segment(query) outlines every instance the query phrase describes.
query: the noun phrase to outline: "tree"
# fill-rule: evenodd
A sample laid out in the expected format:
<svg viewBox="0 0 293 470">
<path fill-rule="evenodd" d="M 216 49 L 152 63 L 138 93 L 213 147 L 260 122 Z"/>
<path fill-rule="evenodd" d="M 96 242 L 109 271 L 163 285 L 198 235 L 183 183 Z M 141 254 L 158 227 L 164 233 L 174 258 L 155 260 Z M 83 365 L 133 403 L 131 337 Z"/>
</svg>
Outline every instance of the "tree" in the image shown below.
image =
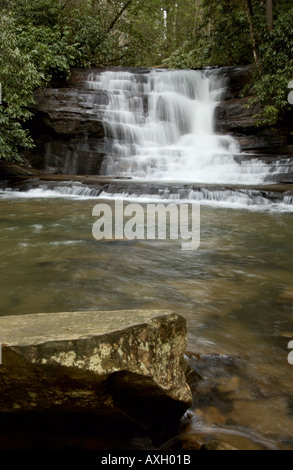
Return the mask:
<svg viewBox="0 0 293 470">
<path fill-rule="evenodd" d="M 3 95 L 3 102 L 0 108 L 0 159 L 20 159 L 21 148 L 33 146 L 33 142 L 23 125 L 32 116 L 29 110 L 34 102 L 33 97 L 34 90 L 60 78 L 67 79 L 73 66 L 86 67 L 111 64 L 131 65 L 152 64 L 160 59 L 159 49 L 163 41 L 161 0 L 150 0 L 142 5 L 141 1 L 136 0 L 0 0 L 0 79 Z"/>
<path fill-rule="evenodd" d="M 247 4 L 247 0 L 221 0 L 221 2 L 214 0 L 199 0 L 191 2 L 194 5 L 187 9 L 187 14 L 189 14 L 189 21 L 192 25 L 191 28 L 184 28 L 188 31 L 188 35 L 180 48 L 172 54 L 166 63 L 170 66 L 183 67 L 195 67 L 225 65 L 233 65 L 249 63 L 253 60 L 253 53 L 251 44 L 249 24 L 247 20 L 247 12 L 245 8 Z"/>
<path fill-rule="evenodd" d="M 288 91 L 288 84 L 293 78 L 293 31 L 292 27 L 293 21 L 293 8 L 280 8 L 279 13 L 274 22 L 274 26 L 273 30 L 264 34 L 262 43 L 259 48 L 259 52 L 261 60 L 262 74 L 254 79 L 252 89 L 255 95 L 254 102 L 260 103 L 262 110 L 258 116 L 260 124 L 274 124 L 281 119 L 286 111 L 291 109 L 287 99 Z"/>
<path fill-rule="evenodd" d="M 36 88 L 49 83 L 53 79 L 62 77 L 67 79 L 70 74 L 70 68 L 75 65 L 89 66 L 92 62 L 88 58 L 98 45 L 102 42 L 99 36 L 99 23 L 94 19 L 89 18 L 84 12 L 75 12 L 72 8 L 67 11 L 68 1 L 66 4 L 60 0 L 5 0 L 0 3 L 1 10 L 0 25 L 0 80 L 2 87 L 2 103 L 0 107 L 0 158 L 8 160 L 20 160 L 21 148 L 32 148 L 33 142 L 28 132 L 23 125 L 31 116 L 30 108 L 34 103 L 33 94 Z M 90 34 L 94 29 L 94 35 Z"/>
<path fill-rule="evenodd" d="M 273 0 L 266 0 L 266 15 L 268 31 L 272 31 L 273 27 Z"/>
<path fill-rule="evenodd" d="M 26 122 L 31 116 L 28 107 L 33 104 L 33 91 L 41 82 L 41 78 L 38 73 L 36 68 L 30 60 L 29 56 L 21 51 L 17 46 L 17 36 L 14 22 L 9 16 L 2 16 L 0 19 L 0 81 L 2 85 L 2 103 L 0 106 L 0 158 L 7 160 L 15 160 L 19 159 L 19 150 L 24 147 L 30 148 L 34 145 L 27 131 L 22 128 L 22 123 Z"/>
<path fill-rule="evenodd" d="M 123 14 L 133 1 L 134 0 L 127 0 L 122 6 L 121 8 L 115 16 L 110 25 L 108 29 L 108 32 L 110 32 L 114 27 L 119 20 Z"/>
<path fill-rule="evenodd" d="M 36 88 L 61 78 L 68 79 L 72 66 L 84 67 L 113 65 L 130 66 L 153 66 L 162 64 L 174 68 L 192 68 L 208 66 L 235 65 L 255 62 L 257 71 L 252 87 L 257 101 L 262 105 L 263 117 L 271 123 L 281 116 L 288 106 L 286 98 L 288 81 L 292 79 L 292 58 L 293 42 L 292 33 L 293 15 L 292 0 L 220 0 L 118 0 L 0 0 L 0 78 L 3 94 L 3 103 L 0 107 L 0 158 L 10 159 L 18 158 L 21 147 L 29 147 L 34 144 L 23 125 L 30 117 L 29 109 L 33 102 L 33 93 Z"/>
<path fill-rule="evenodd" d="M 254 14 L 251 0 L 243 0 L 246 12 L 246 15 L 249 26 L 252 48 L 254 60 L 259 74 L 261 74 L 261 67 L 258 55 L 257 48 L 257 44 L 254 30 L 253 19 Z"/>
</svg>

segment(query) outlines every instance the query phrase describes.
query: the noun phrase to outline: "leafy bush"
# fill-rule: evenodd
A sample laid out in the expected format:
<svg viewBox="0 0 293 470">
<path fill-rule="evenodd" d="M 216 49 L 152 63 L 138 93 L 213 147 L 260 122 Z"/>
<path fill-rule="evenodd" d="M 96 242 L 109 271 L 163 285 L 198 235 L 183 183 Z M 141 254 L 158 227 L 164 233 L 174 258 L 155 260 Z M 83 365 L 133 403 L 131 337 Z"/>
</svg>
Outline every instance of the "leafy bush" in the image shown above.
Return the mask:
<svg viewBox="0 0 293 470">
<path fill-rule="evenodd" d="M 195 68 L 208 66 L 241 65 L 254 62 L 253 39 L 258 68 L 252 83 L 245 91 L 251 91 L 255 97 L 251 102 L 260 104 L 262 110 L 257 116 L 259 124 L 273 125 L 281 119 L 285 111 L 291 108 L 287 99 L 289 81 L 293 79 L 293 9 L 291 0 L 280 0 L 274 3 L 274 19 L 273 30 L 269 32 L 267 27 L 264 2 L 251 0 L 252 11 L 245 10 L 245 2 L 238 2 L 234 0 L 223 0 L 219 2 L 215 0 L 202 0 L 201 5 L 202 9 L 201 18 L 196 33 L 170 56 L 165 62 L 168 67 L 175 68 Z"/>
<path fill-rule="evenodd" d="M 292 27 L 293 21 L 293 7 L 290 11 L 286 11 L 279 15 L 275 22 L 273 31 L 265 34 L 263 42 L 259 50 L 260 54 L 262 71 L 261 75 L 257 74 L 254 80 L 252 89 L 257 97 L 252 101 L 261 104 L 262 110 L 258 116 L 260 124 L 268 123 L 269 124 L 274 124 L 281 119 L 285 111 L 292 108 L 288 102 L 288 84 L 293 78 L 293 31 Z"/>
<path fill-rule="evenodd" d="M 19 147 L 33 147 L 33 142 L 26 130 L 23 129 L 21 124 L 29 119 L 32 114 L 28 111 L 28 107 L 33 104 L 33 90 L 41 84 L 41 78 L 34 64 L 30 59 L 29 55 L 21 51 L 18 47 L 17 37 L 13 20 L 7 16 L 0 17 L 0 81 L 2 85 L 2 103 L 0 106 L 0 158 L 8 160 L 15 160 L 19 159 Z"/>
<path fill-rule="evenodd" d="M 172 68 L 197 68 L 206 66 L 241 65 L 257 61 L 258 69 L 251 87 L 256 101 L 263 109 L 259 116 L 259 122 L 275 123 L 289 107 L 287 100 L 289 81 L 293 79 L 293 15 L 292 0 L 279 0 L 274 3 L 274 29 L 268 33 L 264 0 L 196 0 L 113 0 L 109 1 L 95 0 L 0 0 L 0 80 L 3 91 L 3 103 L 0 107 L 0 159 L 18 159 L 21 147 L 30 147 L 34 144 L 22 125 L 31 117 L 29 109 L 33 102 L 33 92 L 38 87 L 47 85 L 53 80 L 69 77 L 70 69 L 75 66 L 82 67 L 115 65 L 128 66 L 150 66 L 162 64 Z"/>
<path fill-rule="evenodd" d="M 23 124 L 31 117 L 30 106 L 34 104 L 33 93 L 37 87 L 43 86 L 58 78 L 69 78 L 71 66 L 90 66 L 97 61 L 100 55 L 109 53 L 109 49 L 101 46 L 107 37 L 101 28 L 99 20 L 89 14 L 87 9 L 76 10 L 71 8 L 67 10 L 59 0 L 18 0 L 17 3 L 13 0 L 4 2 L 2 9 L 4 13 L 0 20 L 0 82 L 2 86 L 3 101 L 0 107 L 0 159 L 11 160 L 20 160 L 20 148 L 33 148 L 33 142 Z"/>
</svg>

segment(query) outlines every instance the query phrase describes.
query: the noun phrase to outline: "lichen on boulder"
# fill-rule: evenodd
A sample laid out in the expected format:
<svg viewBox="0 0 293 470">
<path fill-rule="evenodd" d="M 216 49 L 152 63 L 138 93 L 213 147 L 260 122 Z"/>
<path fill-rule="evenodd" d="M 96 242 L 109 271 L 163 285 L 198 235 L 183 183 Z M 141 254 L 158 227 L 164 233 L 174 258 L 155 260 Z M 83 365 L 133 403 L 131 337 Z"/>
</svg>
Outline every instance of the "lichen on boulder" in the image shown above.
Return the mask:
<svg viewBox="0 0 293 470">
<path fill-rule="evenodd" d="M 110 312 L 92 311 L 6 316 L 0 318 L 0 341 L 2 345 L 2 364 L 0 368 L 0 412 L 5 414 L 30 413 L 89 413 L 98 416 L 130 419 L 149 431 L 178 424 L 181 418 L 192 402 L 192 396 L 184 374 L 184 354 L 187 338 L 186 323 L 184 318 L 170 311 L 154 310 L 130 310 Z"/>
</svg>

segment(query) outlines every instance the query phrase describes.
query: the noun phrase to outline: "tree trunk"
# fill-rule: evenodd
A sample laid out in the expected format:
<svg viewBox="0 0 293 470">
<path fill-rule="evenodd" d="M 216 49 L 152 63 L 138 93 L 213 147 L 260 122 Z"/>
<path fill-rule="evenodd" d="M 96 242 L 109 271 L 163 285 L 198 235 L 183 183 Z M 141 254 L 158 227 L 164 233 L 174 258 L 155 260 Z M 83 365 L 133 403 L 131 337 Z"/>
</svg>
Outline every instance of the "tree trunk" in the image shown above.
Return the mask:
<svg viewBox="0 0 293 470">
<path fill-rule="evenodd" d="M 198 31 L 198 27 L 200 19 L 200 12 L 201 0 L 194 0 L 194 25 L 193 34 L 195 37 Z"/>
<path fill-rule="evenodd" d="M 247 2 L 249 10 L 250 16 L 253 17 L 254 15 L 253 7 L 252 2 L 251 0 L 247 0 Z"/>
<path fill-rule="evenodd" d="M 175 27 L 174 20 L 174 12 L 173 7 L 169 5 L 165 10 L 166 14 L 166 25 L 167 45 L 167 54 L 169 55 L 172 51 L 172 45 L 175 38 L 174 37 L 174 31 Z"/>
<path fill-rule="evenodd" d="M 257 69 L 260 74 L 261 74 L 261 67 L 258 56 L 257 52 L 256 41 L 254 32 L 253 19 L 253 12 L 251 0 L 243 0 L 244 2 L 246 12 L 247 20 L 249 25 L 251 41 L 252 45 L 253 54 Z"/>
<path fill-rule="evenodd" d="M 266 12 L 267 26 L 269 31 L 272 31 L 273 29 L 273 0 L 266 0 Z"/>
</svg>

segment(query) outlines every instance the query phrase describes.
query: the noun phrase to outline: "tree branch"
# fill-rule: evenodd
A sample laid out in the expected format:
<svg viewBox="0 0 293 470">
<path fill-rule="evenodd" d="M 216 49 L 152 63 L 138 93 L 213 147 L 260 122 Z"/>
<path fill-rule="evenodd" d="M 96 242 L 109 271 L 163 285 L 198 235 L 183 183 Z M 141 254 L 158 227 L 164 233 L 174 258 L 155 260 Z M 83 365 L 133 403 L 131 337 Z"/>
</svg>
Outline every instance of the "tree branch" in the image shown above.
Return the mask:
<svg viewBox="0 0 293 470">
<path fill-rule="evenodd" d="M 114 63 L 119 61 L 121 60 L 128 55 L 127 52 L 125 53 L 119 57 L 115 57 L 117 58 L 107 60 L 107 61 L 106 65 L 110 63 Z"/>
<path fill-rule="evenodd" d="M 64 10 L 68 5 L 70 1 L 71 0 L 66 0 L 65 3 L 62 4 L 60 8 L 60 11 Z"/>
<path fill-rule="evenodd" d="M 116 23 L 117 23 L 124 12 L 132 2 L 134 0 L 128 0 L 123 6 L 116 16 L 114 18 L 109 27 L 107 31 L 110 32 L 114 27 Z"/>
</svg>

